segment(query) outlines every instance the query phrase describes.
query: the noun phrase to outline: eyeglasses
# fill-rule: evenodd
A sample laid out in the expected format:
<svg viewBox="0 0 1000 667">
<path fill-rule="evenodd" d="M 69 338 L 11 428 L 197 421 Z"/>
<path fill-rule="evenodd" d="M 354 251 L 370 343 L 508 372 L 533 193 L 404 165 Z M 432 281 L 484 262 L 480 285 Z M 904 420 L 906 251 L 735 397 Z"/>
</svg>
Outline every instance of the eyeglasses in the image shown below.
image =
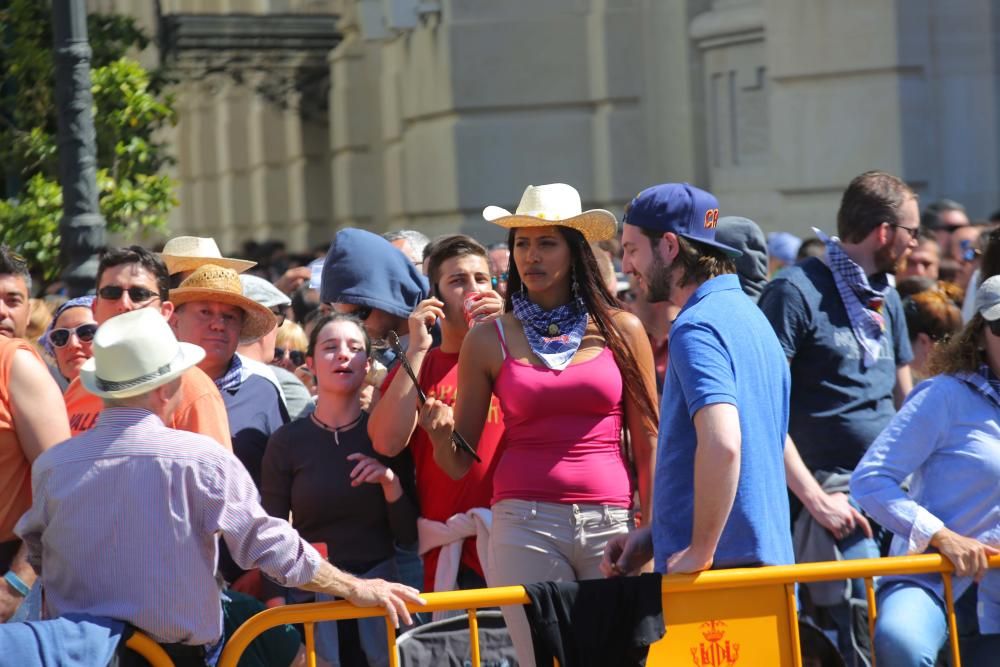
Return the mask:
<svg viewBox="0 0 1000 667">
<path fill-rule="evenodd" d="M 279 347 L 275 347 L 275 351 L 274 362 L 279 362 L 283 360 L 287 357 L 294 365 L 299 366 L 303 365 L 305 362 L 305 354 L 298 350 L 292 350 Z"/>
<path fill-rule="evenodd" d="M 285 311 L 277 311 L 273 310 L 271 311 L 275 318 L 276 324 L 276 328 L 280 328 L 284 324 L 286 317 Z"/>
<path fill-rule="evenodd" d="M 66 328 L 55 329 L 50 332 L 48 338 L 52 345 L 57 348 L 61 348 L 68 344 L 71 335 L 75 335 L 80 342 L 88 342 L 92 341 L 99 326 L 94 323 L 87 323 L 72 329 Z"/>
<path fill-rule="evenodd" d="M 912 228 L 907 226 L 891 222 L 887 222 L 890 226 L 904 230 L 908 233 L 911 240 L 916 239 L 920 228 Z"/>
<path fill-rule="evenodd" d="M 504 272 L 499 275 L 495 275 L 491 277 L 491 282 L 494 289 L 498 288 L 501 282 L 505 283 L 508 282 L 509 272 Z"/>
<path fill-rule="evenodd" d="M 108 285 L 97 291 L 100 298 L 112 301 L 121 299 L 123 294 L 127 292 L 132 303 L 143 303 L 159 296 L 159 294 L 143 287 L 136 286 L 125 288 L 115 285 Z"/>
</svg>

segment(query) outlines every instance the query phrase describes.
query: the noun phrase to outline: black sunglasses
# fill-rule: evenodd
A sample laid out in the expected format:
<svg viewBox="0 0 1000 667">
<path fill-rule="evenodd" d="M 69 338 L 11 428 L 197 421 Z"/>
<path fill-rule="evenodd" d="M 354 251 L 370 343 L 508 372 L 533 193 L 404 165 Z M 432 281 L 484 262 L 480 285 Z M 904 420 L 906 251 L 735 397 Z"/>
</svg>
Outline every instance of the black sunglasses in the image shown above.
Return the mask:
<svg viewBox="0 0 1000 667">
<path fill-rule="evenodd" d="M 273 310 L 271 312 L 275 317 L 276 327 L 279 328 L 283 325 L 286 319 L 286 315 L 284 311 L 277 312 Z"/>
<path fill-rule="evenodd" d="M 986 322 L 987 326 L 994 336 L 1000 337 L 1000 319 Z"/>
<path fill-rule="evenodd" d="M 135 303 L 140 303 L 148 301 L 155 297 L 159 297 L 159 294 L 145 288 L 136 286 L 125 288 L 115 285 L 110 285 L 101 288 L 98 292 L 100 298 L 112 301 L 121 299 L 122 295 L 127 292 L 131 301 Z"/>
<path fill-rule="evenodd" d="M 94 323 L 87 323 L 72 329 L 66 328 L 53 329 L 49 334 L 49 340 L 54 347 L 61 348 L 65 346 L 69 341 L 71 334 L 75 334 L 80 342 L 88 342 L 92 341 L 99 326 Z"/>
<path fill-rule="evenodd" d="M 294 365 L 299 366 L 303 365 L 305 362 L 305 354 L 298 350 L 286 350 L 285 348 L 275 347 L 275 352 L 274 361 L 277 362 L 282 361 L 285 357 L 287 351 L 287 355 Z"/>
</svg>

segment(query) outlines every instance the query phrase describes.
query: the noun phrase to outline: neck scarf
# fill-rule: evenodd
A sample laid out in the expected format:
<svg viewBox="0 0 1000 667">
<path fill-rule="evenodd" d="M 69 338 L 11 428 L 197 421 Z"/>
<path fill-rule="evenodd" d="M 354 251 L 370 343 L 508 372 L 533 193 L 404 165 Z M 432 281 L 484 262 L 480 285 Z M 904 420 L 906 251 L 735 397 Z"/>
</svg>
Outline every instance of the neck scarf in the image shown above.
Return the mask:
<svg viewBox="0 0 1000 667">
<path fill-rule="evenodd" d="M 988 364 L 982 364 L 977 372 L 965 372 L 957 373 L 955 376 L 964 381 L 978 390 L 988 399 L 994 403 L 996 407 L 1000 408 L 1000 379 L 992 371 Z"/>
<path fill-rule="evenodd" d="M 519 293 L 514 293 L 512 299 L 514 316 L 521 322 L 530 347 L 548 368 L 561 371 L 567 367 L 579 348 L 588 323 L 588 314 L 582 299 L 577 298 L 552 310 L 546 311 Z"/>
<path fill-rule="evenodd" d="M 862 349 L 865 369 L 870 367 L 879 360 L 883 349 L 883 338 L 887 337 L 885 320 L 882 312 L 888 290 L 888 284 L 876 287 L 871 284 L 863 269 L 845 253 L 837 237 L 828 237 L 818 230 L 814 229 L 826 245 L 826 261 L 832 271 L 839 294 L 845 306 L 854 335 Z"/>
<path fill-rule="evenodd" d="M 223 376 L 214 381 L 219 391 L 229 390 L 238 388 L 242 382 L 242 373 L 243 365 L 238 355 L 234 354 L 228 370 Z"/>
</svg>

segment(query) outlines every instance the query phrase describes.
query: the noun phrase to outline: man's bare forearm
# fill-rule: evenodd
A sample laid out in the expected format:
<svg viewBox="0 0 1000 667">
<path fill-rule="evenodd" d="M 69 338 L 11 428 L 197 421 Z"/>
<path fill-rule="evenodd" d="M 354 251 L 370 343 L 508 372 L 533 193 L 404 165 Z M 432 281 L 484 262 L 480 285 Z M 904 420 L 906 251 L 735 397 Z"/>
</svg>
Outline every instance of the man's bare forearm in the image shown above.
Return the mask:
<svg viewBox="0 0 1000 667">
<path fill-rule="evenodd" d="M 321 564 L 314 578 L 309 582 L 299 587 L 307 591 L 323 593 L 339 597 L 347 598 L 354 595 L 360 580 L 354 576 L 340 570 L 325 560 Z"/>
</svg>

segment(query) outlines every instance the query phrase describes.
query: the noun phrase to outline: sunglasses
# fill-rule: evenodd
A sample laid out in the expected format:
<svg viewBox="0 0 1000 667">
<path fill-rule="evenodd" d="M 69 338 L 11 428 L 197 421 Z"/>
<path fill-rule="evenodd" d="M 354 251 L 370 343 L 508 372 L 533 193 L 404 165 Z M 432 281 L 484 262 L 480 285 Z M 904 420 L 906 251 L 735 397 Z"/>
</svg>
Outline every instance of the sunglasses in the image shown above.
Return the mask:
<svg viewBox="0 0 1000 667">
<path fill-rule="evenodd" d="M 991 332 L 995 336 L 1000 337 L 1000 319 L 996 320 L 986 322 L 987 326 Z"/>
<path fill-rule="evenodd" d="M 275 317 L 276 327 L 279 328 L 283 325 L 286 319 L 286 315 L 284 311 L 276 311 L 272 310 L 271 312 Z"/>
<path fill-rule="evenodd" d="M 305 362 L 305 353 L 298 350 L 290 350 L 276 346 L 275 351 L 274 362 L 279 362 L 285 359 L 287 353 L 287 358 L 291 360 L 294 365 L 299 366 L 303 365 Z"/>
<path fill-rule="evenodd" d="M 505 283 L 508 282 L 509 274 L 508 272 L 504 272 L 497 276 L 496 275 L 491 277 L 491 282 L 494 289 L 498 288 L 501 282 Z"/>
<path fill-rule="evenodd" d="M 136 286 L 125 288 L 115 285 L 110 285 L 101 288 L 98 292 L 100 298 L 112 301 L 121 299 L 123 294 L 127 292 L 132 303 L 140 303 L 148 301 L 155 297 L 159 297 L 158 293 L 145 288 Z"/>
<path fill-rule="evenodd" d="M 92 341 L 99 326 L 94 323 L 87 323 L 72 329 L 66 328 L 53 329 L 49 334 L 49 340 L 54 347 L 61 348 L 68 344 L 71 335 L 75 335 L 80 342 L 88 342 Z"/>
</svg>

